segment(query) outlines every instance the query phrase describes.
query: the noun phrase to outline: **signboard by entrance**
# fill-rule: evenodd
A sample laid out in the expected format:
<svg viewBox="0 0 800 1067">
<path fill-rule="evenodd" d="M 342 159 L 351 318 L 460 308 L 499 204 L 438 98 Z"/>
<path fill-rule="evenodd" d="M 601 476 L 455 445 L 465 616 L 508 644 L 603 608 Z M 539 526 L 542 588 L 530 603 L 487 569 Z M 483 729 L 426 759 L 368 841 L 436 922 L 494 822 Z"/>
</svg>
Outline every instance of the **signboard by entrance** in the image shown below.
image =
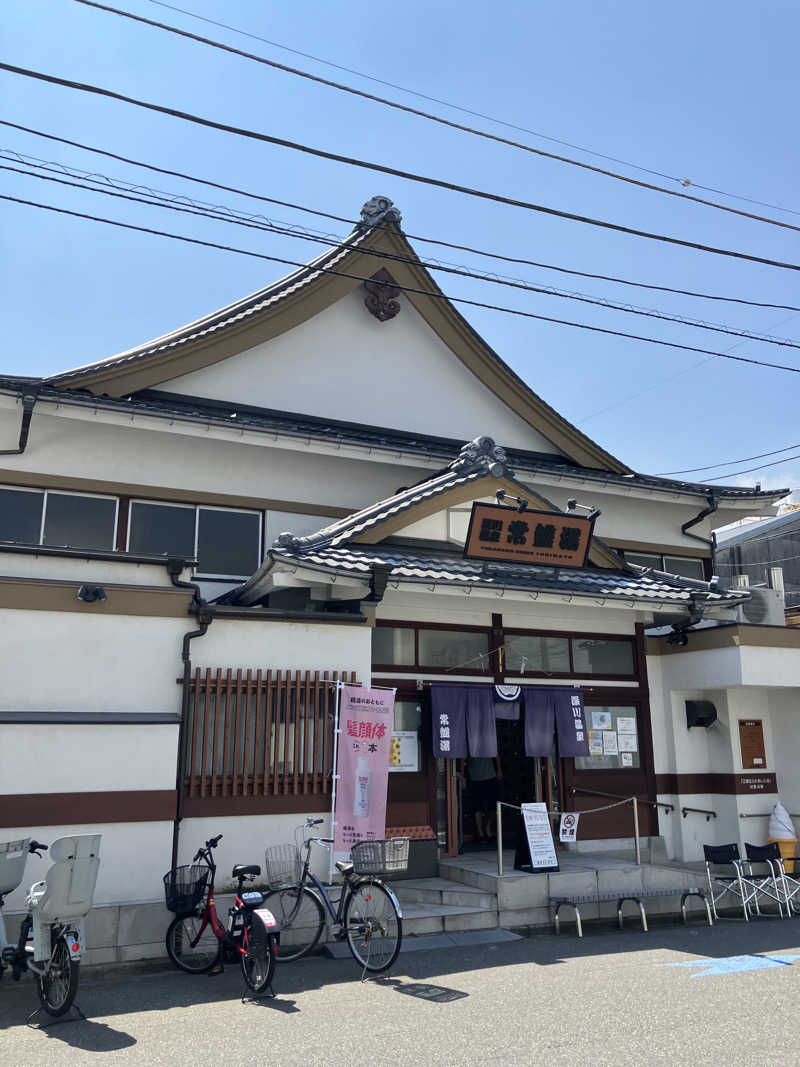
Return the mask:
<svg viewBox="0 0 800 1067">
<path fill-rule="evenodd" d="M 546 803 L 523 803 L 521 809 L 530 857 L 530 865 L 533 873 L 541 872 L 558 871 L 559 867 Z"/>
<path fill-rule="evenodd" d="M 743 768 L 764 770 L 766 766 L 765 746 L 762 720 L 748 719 L 739 721 L 739 733 Z"/>
<path fill-rule="evenodd" d="M 583 567 L 586 561 L 595 519 L 560 513 L 522 510 L 501 505 L 475 502 L 473 506 L 464 551 L 464 557 L 500 562 L 542 564 L 560 567 Z"/>
</svg>

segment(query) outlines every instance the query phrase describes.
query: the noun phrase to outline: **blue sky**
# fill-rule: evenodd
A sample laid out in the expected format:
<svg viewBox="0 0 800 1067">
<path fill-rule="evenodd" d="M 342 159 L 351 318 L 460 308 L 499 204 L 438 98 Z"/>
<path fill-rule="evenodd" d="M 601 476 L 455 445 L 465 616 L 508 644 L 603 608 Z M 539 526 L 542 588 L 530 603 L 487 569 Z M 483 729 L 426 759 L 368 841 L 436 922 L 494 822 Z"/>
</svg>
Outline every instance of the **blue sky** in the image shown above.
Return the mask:
<svg viewBox="0 0 800 1067">
<path fill-rule="evenodd" d="M 800 10 L 788 0 L 755 8 L 738 0 L 660 5 L 630 2 L 486 5 L 412 0 L 394 9 L 360 1 L 290 5 L 239 0 L 178 0 L 178 5 L 303 51 L 619 159 L 800 212 L 796 118 Z M 6 62 L 82 81 L 288 139 L 642 229 L 791 262 L 800 262 L 800 234 L 681 201 L 440 127 L 66 0 L 15 0 L 5 6 L 2 54 Z M 586 271 L 800 307 L 798 274 L 617 234 L 322 160 L 0 72 L 4 118 L 162 166 L 352 218 L 372 194 L 388 195 L 402 209 L 406 231 Z M 796 443 L 798 376 L 470 308 L 468 320 L 536 392 L 606 448 L 640 470 L 657 473 L 736 459 Z M 279 266 L 0 202 L 5 374 L 45 374 L 110 355 L 218 308 L 286 272 Z M 438 276 L 446 293 L 800 367 L 800 352 L 476 281 Z M 304 261 L 321 246 L 94 195 L 3 171 L 3 193 Z M 544 284 L 800 341 L 800 314 L 709 302 L 561 275 L 531 267 L 497 265 L 469 254 L 417 245 L 419 253 Z M 217 193 L 0 126 L 3 148 L 251 211 L 262 209 L 235 194 Z M 459 120 L 465 116 L 140 0 L 119 2 L 130 10 Z M 800 460 L 728 480 L 735 484 L 800 487 Z M 265 204 L 268 216 L 343 236 L 347 227 Z M 603 161 L 526 133 L 525 142 L 603 165 Z M 765 214 L 800 226 L 800 214 L 763 209 Z M 483 119 L 473 121 L 492 132 L 514 134 Z M 725 196 L 699 193 L 733 206 L 749 207 Z"/>
</svg>

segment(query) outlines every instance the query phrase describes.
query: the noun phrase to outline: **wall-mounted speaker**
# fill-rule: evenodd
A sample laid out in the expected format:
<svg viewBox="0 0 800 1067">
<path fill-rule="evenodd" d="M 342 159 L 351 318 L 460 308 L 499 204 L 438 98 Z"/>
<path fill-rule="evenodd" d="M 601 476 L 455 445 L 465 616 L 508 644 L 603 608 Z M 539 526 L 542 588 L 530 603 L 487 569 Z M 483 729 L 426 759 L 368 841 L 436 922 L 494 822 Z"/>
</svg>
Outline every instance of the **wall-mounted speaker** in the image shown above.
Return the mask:
<svg viewBox="0 0 800 1067">
<path fill-rule="evenodd" d="M 698 727 L 709 728 L 717 719 L 717 712 L 715 706 L 711 701 L 703 700 L 685 700 L 687 723 L 687 728 Z"/>
</svg>

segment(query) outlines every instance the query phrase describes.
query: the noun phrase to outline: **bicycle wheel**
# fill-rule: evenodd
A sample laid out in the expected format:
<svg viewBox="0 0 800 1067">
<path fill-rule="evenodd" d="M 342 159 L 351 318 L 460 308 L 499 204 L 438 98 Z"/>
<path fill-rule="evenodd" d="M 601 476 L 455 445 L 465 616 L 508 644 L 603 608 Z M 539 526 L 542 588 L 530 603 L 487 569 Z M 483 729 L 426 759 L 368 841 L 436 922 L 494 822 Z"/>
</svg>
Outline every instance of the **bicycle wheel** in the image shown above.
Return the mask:
<svg viewBox="0 0 800 1067">
<path fill-rule="evenodd" d="M 274 940 L 267 932 L 261 920 L 250 916 L 246 921 L 244 937 L 245 941 L 245 953 L 240 956 L 240 965 L 245 984 L 252 993 L 257 996 L 263 993 L 270 987 L 275 967 Z"/>
<path fill-rule="evenodd" d="M 214 932 L 210 923 L 205 921 L 203 915 L 190 914 L 176 917 L 168 928 L 166 938 L 167 953 L 175 966 L 188 973 L 198 974 L 207 972 L 217 964 L 221 950 L 221 943 Z"/>
<path fill-rule="evenodd" d="M 298 959 L 310 952 L 318 942 L 325 926 L 325 915 L 322 904 L 317 895 L 307 887 L 295 887 L 273 890 L 265 897 L 265 904 L 273 913 L 279 924 L 280 946 L 278 957 L 278 962 L 290 962 Z"/>
<path fill-rule="evenodd" d="M 387 970 L 394 962 L 399 952 L 402 939 L 402 922 L 393 899 L 383 884 L 377 881 L 364 881 L 355 885 L 347 902 L 344 915 L 345 934 L 351 951 L 356 961 L 368 971 L 377 973 Z"/>
<path fill-rule="evenodd" d="M 37 992 L 43 1010 L 52 1016 L 57 1017 L 66 1013 L 72 1004 L 77 990 L 79 975 L 79 962 L 72 961 L 65 937 L 60 936 L 54 941 L 50 962 L 44 974 L 36 976 Z"/>
</svg>

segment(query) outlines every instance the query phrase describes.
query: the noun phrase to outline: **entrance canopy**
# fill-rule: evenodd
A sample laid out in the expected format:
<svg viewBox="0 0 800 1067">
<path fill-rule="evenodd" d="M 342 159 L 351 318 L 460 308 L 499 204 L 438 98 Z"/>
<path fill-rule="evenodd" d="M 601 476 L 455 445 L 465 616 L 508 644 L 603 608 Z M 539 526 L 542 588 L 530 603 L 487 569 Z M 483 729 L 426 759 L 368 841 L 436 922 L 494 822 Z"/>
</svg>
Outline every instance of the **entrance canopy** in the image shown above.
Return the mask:
<svg viewBox="0 0 800 1067">
<path fill-rule="evenodd" d="M 558 754 L 562 757 L 589 756 L 589 749 L 584 714 L 583 690 L 578 687 L 560 687 L 550 688 L 535 686 L 518 687 L 517 700 L 511 700 L 502 691 L 511 687 L 487 685 L 431 685 L 433 724 L 433 753 L 438 758 L 495 757 L 497 753 L 496 719 L 519 719 L 524 712 L 525 755 L 530 757 L 555 755 L 555 730 L 558 736 Z"/>
</svg>

